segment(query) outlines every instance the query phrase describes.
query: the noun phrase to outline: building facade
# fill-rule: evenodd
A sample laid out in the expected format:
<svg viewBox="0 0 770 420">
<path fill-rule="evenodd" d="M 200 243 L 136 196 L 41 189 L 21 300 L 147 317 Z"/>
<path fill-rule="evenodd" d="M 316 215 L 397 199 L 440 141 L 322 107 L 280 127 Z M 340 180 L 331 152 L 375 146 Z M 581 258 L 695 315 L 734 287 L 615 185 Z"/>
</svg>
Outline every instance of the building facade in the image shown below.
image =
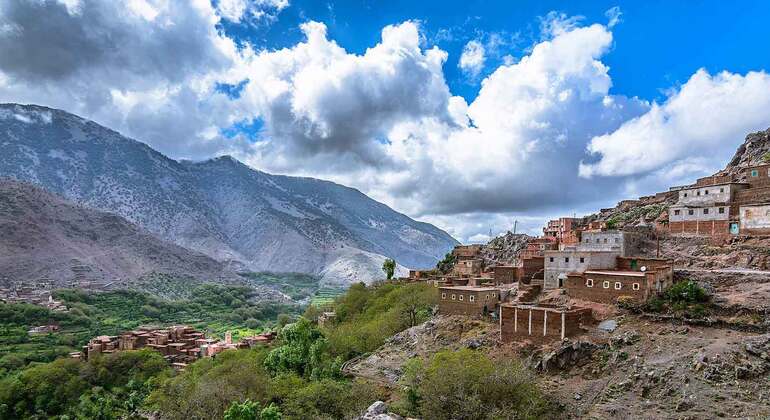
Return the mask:
<svg viewBox="0 0 770 420">
<path fill-rule="evenodd" d="M 586 231 L 582 232 L 580 243 L 575 247 L 579 251 L 599 251 L 616 252 L 623 256 L 634 255 L 638 254 L 644 238 L 640 233 L 616 230 L 594 230 L 592 231 Z"/>
<path fill-rule="evenodd" d="M 438 287 L 439 299 L 439 313 L 447 315 L 455 315 L 486 316 L 495 311 L 500 299 L 500 293 L 498 289 L 493 287 L 457 286 Z"/>
<path fill-rule="evenodd" d="M 639 303 L 647 301 L 651 297 L 660 293 L 673 284 L 673 262 L 669 260 L 645 258 L 618 258 L 617 268 L 610 270 L 588 270 L 582 273 L 568 273 L 565 288 L 568 295 L 572 298 L 595 302 L 610 304 L 615 304 L 621 296 L 629 298 Z"/>
<path fill-rule="evenodd" d="M 620 255 L 619 252 L 603 251 L 589 251 L 565 250 L 563 251 L 547 251 L 544 260 L 544 280 L 543 289 L 550 289 L 563 287 L 569 273 L 582 272 L 592 269 L 613 269 L 616 265 L 616 258 Z"/>
</svg>

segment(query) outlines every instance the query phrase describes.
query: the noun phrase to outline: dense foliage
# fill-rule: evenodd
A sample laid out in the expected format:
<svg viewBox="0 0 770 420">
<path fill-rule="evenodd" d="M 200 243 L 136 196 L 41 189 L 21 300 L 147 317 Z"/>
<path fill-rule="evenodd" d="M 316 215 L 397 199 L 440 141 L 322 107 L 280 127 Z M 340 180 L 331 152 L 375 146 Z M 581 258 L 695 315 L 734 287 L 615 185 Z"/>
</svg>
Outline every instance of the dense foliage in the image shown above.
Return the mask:
<svg viewBox="0 0 770 420">
<path fill-rule="evenodd" d="M 430 419 L 536 419 L 546 417 L 553 409 L 537 387 L 533 378 L 520 364 L 509 359 L 499 362 L 494 362 L 478 351 L 466 349 L 458 351 L 446 351 L 438 353 L 425 363 L 419 359 L 413 359 L 407 364 L 403 381 L 404 388 L 401 408 L 405 414 Z"/>
<path fill-rule="evenodd" d="M 336 301 L 337 318 L 321 327 L 312 322 L 318 310 L 310 307 L 304 316 L 280 328 L 276 342 L 269 346 L 245 350 L 231 350 L 190 364 L 183 372 L 173 373 L 159 353 L 149 350 L 129 351 L 96 357 L 86 362 L 63 358 L 49 363 L 35 364 L 8 374 L 0 382 L 0 418 L 119 419 L 138 418 L 138 413 L 155 413 L 165 420 L 217 419 L 240 420 L 309 419 L 338 419 L 355 417 L 374 401 L 387 398 L 386 391 L 369 382 L 347 379 L 341 373 L 342 361 L 376 349 L 388 337 L 427 319 L 435 302 L 437 291 L 424 283 L 388 284 L 373 286 L 355 285 Z M 416 415 L 426 418 L 535 418 L 549 415 L 550 408 L 525 370 L 513 361 L 493 362 L 478 352 L 464 350 L 457 352 L 443 352 L 426 361 L 413 360 L 407 367 L 400 402 L 393 408 L 407 415 Z M 262 310 L 261 316 L 276 315 L 280 309 L 248 304 L 248 292 L 238 289 L 201 289 L 200 299 L 191 299 L 184 308 L 173 302 L 157 301 L 140 293 L 128 292 L 94 295 L 69 290 L 59 295 L 79 311 L 59 315 L 63 326 L 88 329 L 95 326 L 119 329 L 149 320 L 167 321 L 171 319 L 220 325 L 240 322 Z M 7 312 L 9 322 L 42 321 L 49 315 L 33 307 Z M 198 310 L 207 317 L 194 318 Z"/>
<path fill-rule="evenodd" d="M 60 359 L 50 363 L 31 366 L 17 375 L 7 377 L 0 382 L 0 418 L 44 418 L 61 415 L 79 419 L 102 419 L 133 418 L 142 406 L 146 397 L 159 382 L 170 374 L 170 367 L 158 352 L 147 349 L 138 351 L 117 353 L 94 358 L 84 363 L 70 359 Z"/>
<path fill-rule="evenodd" d="M 320 289 L 319 278 L 311 275 L 298 273 L 280 273 L 258 272 L 245 272 L 240 274 L 247 282 L 253 285 L 257 285 L 268 286 L 276 289 L 296 300 L 304 299 L 315 295 Z"/>
<path fill-rule="evenodd" d="M 375 287 L 368 287 L 363 284 L 354 284 L 338 301 L 336 307 L 336 322 L 327 328 L 327 336 L 332 354 L 341 357 L 345 360 L 372 351 L 383 344 L 386 339 L 396 333 L 420 323 L 429 318 L 433 307 L 437 304 L 437 293 L 435 288 L 423 283 L 385 284 Z"/>
<path fill-rule="evenodd" d="M 392 259 L 388 258 L 383 261 L 382 269 L 385 275 L 387 280 L 391 280 L 393 277 L 395 272 L 396 266 L 396 262 Z"/>
<path fill-rule="evenodd" d="M 32 362 L 47 362 L 76 350 L 95 335 L 112 335 L 144 325 L 189 324 L 215 335 L 221 335 L 226 331 L 232 331 L 235 339 L 242 335 L 251 335 L 273 326 L 281 314 L 296 314 L 297 306 L 265 302 L 253 302 L 253 292 L 250 288 L 210 285 L 204 285 L 192 289 L 191 299 L 171 301 L 156 298 L 146 293 L 133 291 L 119 291 L 104 293 L 89 293 L 78 290 L 64 290 L 56 293 L 57 299 L 63 300 L 70 309 L 69 313 L 54 312 L 40 306 L 25 304 L 0 304 L 0 378 Z M 60 331 L 56 333 L 30 336 L 27 332 L 32 326 L 55 324 L 60 326 Z"/>
</svg>

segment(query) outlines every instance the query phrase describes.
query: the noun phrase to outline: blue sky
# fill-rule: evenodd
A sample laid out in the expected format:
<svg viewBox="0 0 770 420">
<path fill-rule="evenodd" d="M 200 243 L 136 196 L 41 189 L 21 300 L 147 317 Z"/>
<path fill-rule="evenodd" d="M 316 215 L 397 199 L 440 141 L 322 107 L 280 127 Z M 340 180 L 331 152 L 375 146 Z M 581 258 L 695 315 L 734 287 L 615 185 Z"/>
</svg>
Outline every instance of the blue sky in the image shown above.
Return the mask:
<svg viewBox="0 0 770 420">
<path fill-rule="evenodd" d="M 770 128 L 770 44 L 766 24 L 770 19 L 770 2 L 758 1 L 530 1 L 408 1 L 197 0 L 181 1 L 150 0 L 10 0 L 0 1 L 0 102 L 36 103 L 76 113 L 146 143 L 175 159 L 205 159 L 229 153 L 258 171 L 321 178 L 351 186 L 405 214 L 440 226 L 462 241 L 481 241 L 518 223 L 520 231 L 536 234 L 547 218 L 587 214 L 622 200 L 661 191 L 722 169 L 748 133 Z"/>
<path fill-rule="evenodd" d="M 620 7 L 622 21 L 613 28 L 614 45 L 603 61 L 609 66 L 613 81 L 613 91 L 652 100 L 661 98 L 664 90 L 684 82 L 699 68 L 705 68 L 711 72 L 726 70 L 743 73 L 748 71 L 770 68 L 770 44 L 766 26 L 770 11 L 770 2 L 762 1 L 578 1 L 393 1 L 293 1 L 291 6 L 279 13 L 276 21 L 268 25 L 243 25 L 224 23 L 223 29 L 237 39 L 246 39 L 261 48 L 272 49 L 291 47 L 304 38 L 298 24 L 310 19 L 327 24 L 329 36 L 349 51 L 360 54 L 379 41 L 383 26 L 416 19 L 425 31 L 428 45 L 437 45 L 450 54 L 444 69 L 451 91 L 470 101 L 478 94 L 479 83 L 469 82 L 457 66 L 463 47 L 470 40 L 499 33 L 509 44 L 501 47 L 501 53 L 521 58 L 540 38 L 540 20 L 554 10 L 570 16 L 582 16 L 585 22 L 607 22 L 606 12 L 614 7 Z M 442 39 L 438 34 L 443 30 L 452 31 L 453 40 Z M 499 59 L 490 62 L 482 76 L 501 63 Z"/>
</svg>

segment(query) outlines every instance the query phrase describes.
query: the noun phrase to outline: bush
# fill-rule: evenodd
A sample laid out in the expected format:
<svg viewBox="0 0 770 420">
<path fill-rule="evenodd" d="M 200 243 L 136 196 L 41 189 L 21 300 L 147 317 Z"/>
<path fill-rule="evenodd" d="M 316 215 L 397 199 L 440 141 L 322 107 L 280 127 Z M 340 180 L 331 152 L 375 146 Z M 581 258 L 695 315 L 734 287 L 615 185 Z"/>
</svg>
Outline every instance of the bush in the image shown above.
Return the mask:
<svg viewBox="0 0 770 420">
<path fill-rule="evenodd" d="M 700 303 L 706 302 L 708 300 L 708 296 L 705 290 L 699 286 L 696 282 L 689 280 L 676 283 L 665 291 L 664 298 L 671 303 L 681 303 L 685 304 Z"/>
<path fill-rule="evenodd" d="M 438 353 L 426 364 L 415 358 L 407 364 L 403 381 L 404 389 L 402 396 L 404 403 L 404 415 L 418 415 L 426 419 L 446 419 L 451 418 L 474 419 L 491 419 L 502 418 L 535 419 L 548 416 L 553 408 L 536 386 L 534 378 L 519 363 L 509 360 L 495 363 L 480 352 L 466 349 L 458 351 L 445 351 Z"/>
</svg>

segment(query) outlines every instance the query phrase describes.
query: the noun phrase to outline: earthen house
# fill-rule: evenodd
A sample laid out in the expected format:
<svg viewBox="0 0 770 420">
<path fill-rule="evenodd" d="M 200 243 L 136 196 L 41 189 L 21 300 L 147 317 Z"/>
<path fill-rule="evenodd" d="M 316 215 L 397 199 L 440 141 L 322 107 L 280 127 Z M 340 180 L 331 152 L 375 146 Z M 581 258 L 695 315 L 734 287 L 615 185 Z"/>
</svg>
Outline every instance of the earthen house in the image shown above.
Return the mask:
<svg viewBox="0 0 770 420">
<path fill-rule="evenodd" d="M 438 288 L 439 298 L 439 313 L 444 314 L 479 316 L 486 316 L 495 311 L 500 299 L 500 292 L 497 288 L 493 287 L 459 286 L 444 286 Z"/>
</svg>

